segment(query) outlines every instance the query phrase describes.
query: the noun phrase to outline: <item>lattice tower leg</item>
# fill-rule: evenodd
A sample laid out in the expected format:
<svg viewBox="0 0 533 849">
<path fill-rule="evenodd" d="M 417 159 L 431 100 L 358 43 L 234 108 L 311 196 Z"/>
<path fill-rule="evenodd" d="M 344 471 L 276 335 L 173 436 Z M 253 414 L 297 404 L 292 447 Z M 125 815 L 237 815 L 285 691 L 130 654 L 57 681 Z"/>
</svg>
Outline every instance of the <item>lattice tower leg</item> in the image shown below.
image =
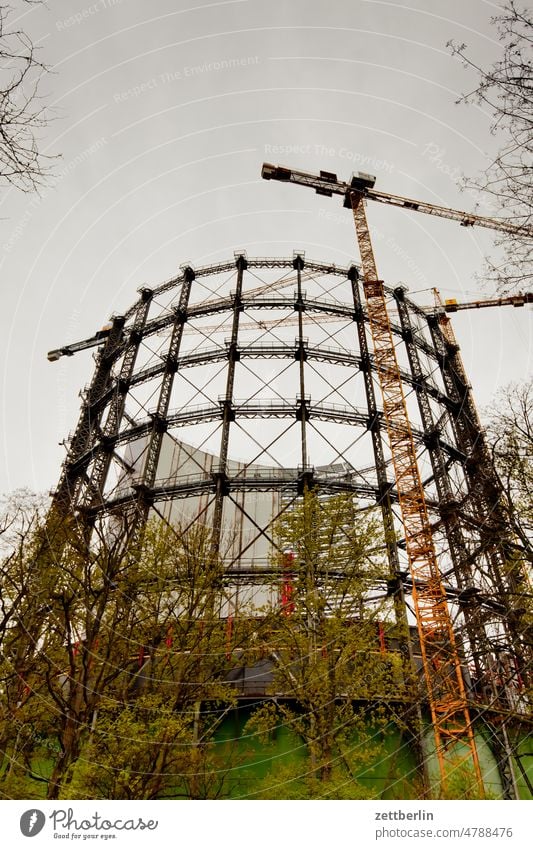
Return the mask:
<svg viewBox="0 0 533 849">
<path fill-rule="evenodd" d="M 438 507 L 447 540 L 449 545 L 457 586 L 461 588 L 471 587 L 473 583 L 473 576 L 468 554 L 468 547 L 463 534 L 459 513 L 459 505 L 453 492 L 450 483 L 446 458 L 440 442 L 441 433 L 435 422 L 426 387 L 426 383 L 420 360 L 419 351 L 415 341 L 407 300 L 403 289 L 399 288 L 394 291 L 401 326 L 424 432 L 425 443 L 429 454 L 439 501 Z M 462 607 L 469 641 L 473 646 L 483 641 L 485 627 L 478 602 L 474 599 L 471 605 Z M 476 652 L 472 658 L 479 678 L 482 674 L 482 669 Z"/>
<path fill-rule="evenodd" d="M 528 627 L 522 611 L 516 601 L 520 594 L 527 591 L 527 583 L 518 564 L 509 565 L 509 556 L 513 549 L 508 527 L 503 516 L 500 503 L 500 492 L 493 468 L 492 459 L 486 443 L 474 400 L 467 379 L 457 343 L 448 317 L 428 316 L 428 324 L 439 359 L 442 376 L 449 396 L 456 401 L 457 411 L 452 417 L 452 424 L 457 440 L 467 455 L 465 471 L 480 537 L 480 554 L 487 556 L 495 594 L 506 609 L 506 626 L 523 681 L 531 681 L 531 650 L 523 643 Z"/>
<path fill-rule="evenodd" d="M 111 330 L 103 348 L 96 358 L 96 368 L 90 385 L 85 395 L 79 420 L 71 440 L 58 485 L 52 499 L 51 514 L 72 515 L 77 504 L 78 495 L 88 467 L 93 457 L 94 448 L 97 442 L 98 430 L 104 407 L 103 400 L 112 383 L 111 372 L 114 361 L 123 339 L 124 317 L 117 317 L 113 321 Z"/>
<path fill-rule="evenodd" d="M 444 455 L 440 445 L 440 434 L 436 427 L 425 386 L 425 381 L 420 362 L 418 347 L 414 342 L 414 334 L 403 288 L 394 291 L 397 304 L 403 336 L 416 389 L 417 398 L 439 499 L 439 509 L 449 545 L 458 587 L 467 588 L 473 585 L 473 575 L 468 556 L 467 544 L 462 532 L 457 502 L 451 489 Z M 488 662 L 490 668 L 496 661 L 493 652 L 479 600 L 474 596 L 471 603 L 462 605 L 466 633 L 478 680 L 486 676 Z M 491 729 L 491 746 L 497 759 L 502 780 L 503 798 L 518 798 L 512 760 L 505 727 L 501 731 L 494 725 Z"/>
<path fill-rule="evenodd" d="M 136 507 L 132 520 L 135 530 L 146 522 L 152 502 L 152 492 L 155 482 L 164 434 L 167 429 L 167 420 L 174 378 L 178 368 L 178 361 L 184 329 L 187 319 L 187 312 L 192 285 L 196 275 L 191 267 L 185 267 L 179 300 L 175 312 L 175 318 L 173 323 L 171 337 L 165 363 L 156 410 L 153 416 L 153 423 L 148 439 L 146 454 L 141 480 L 137 487 Z"/>
<path fill-rule="evenodd" d="M 224 498 L 228 494 L 227 473 L 227 465 L 231 422 L 235 421 L 235 413 L 233 407 L 234 400 L 233 396 L 236 364 L 239 359 L 238 340 L 240 316 L 243 310 L 242 293 L 244 271 L 247 267 L 247 261 L 242 255 L 237 258 L 237 274 L 236 289 L 233 299 L 233 311 L 232 330 L 228 356 L 228 365 L 225 396 L 223 401 L 221 442 L 219 456 L 219 467 L 215 477 L 216 486 L 213 516 L 212 539 L 212 557 L 216 558 L 219 552 L 221 539 Z"/>
<path fill-rule="evenodd" d="M 402 651 L 406 681 L 416 681 L 416 671 L 413 647 L 407 616 L 403 577 L 400 566 L 391 497 L 392 484 L 388 481 L 381 431 L 381 425 L 375 395 L 370 356 L 368 347 L 365 318 L 360 296 L 358 282 L 359 274 L 356 267 L 352 266 L 348 273 L 348 278 L 351 282 L 358 339 L 368 412 L 368 427 L 371 434 L 378 487 L 389 569 L 389 586 L 393 588 L 393 594 L 396 622 L 400 632 L 400 648 L 406 647 L 406 652 Z M 418 766 L 424 781 L 425 789 L 430 790 L 423 747 L 423 720 L 420 702 L 417 698 L 415 702 L 416 718 L 416 728 L 413 738 L 414 747 Z"/>
<path fill-rule="evenodd" d="M 465 745 L 468 752 L 467 758 L 474 770 L 480 793 L 483 794 L 483 784 L 472 724 L 469 712 L 460 660 L 437 560 L 422 482 L 418 468 L 416 451 L 404 395 L 402 379 L 396 356 L 382 281 L 378 277 L 362 195 L 352 191 L 351 200 L 364 275 L 364 289 L 374 350 L 374 356 L 383 398 L 385 417 L 405 533 L 406 548 L 413 584 L 413 599 L 417 621 L 426 684 L 442 787 L 446 792 L 450 760 L 455 768 L 460 759 L 457 755 L 458 743 Z"/>
<path fill-rule="evenodd" d="M 90 508 L 94 508 L 104 503 L 104 489 L 112 459 L 115 439 L 118 435 L 123 416 L 132 377 L 152 299 L 152 290 L 144 288 L 141 293 L 141 297 L 129 337 L 125 347 L 119 374 L 116 380 L 113 394 L 105 422 L 102 428 L 98 447 L 89 478 L 87 488 L 81 500 L 81 505 Z M 94 509 L 88 516 L 89 521 L 94 521 L 95 513 Z"/>
</svg>

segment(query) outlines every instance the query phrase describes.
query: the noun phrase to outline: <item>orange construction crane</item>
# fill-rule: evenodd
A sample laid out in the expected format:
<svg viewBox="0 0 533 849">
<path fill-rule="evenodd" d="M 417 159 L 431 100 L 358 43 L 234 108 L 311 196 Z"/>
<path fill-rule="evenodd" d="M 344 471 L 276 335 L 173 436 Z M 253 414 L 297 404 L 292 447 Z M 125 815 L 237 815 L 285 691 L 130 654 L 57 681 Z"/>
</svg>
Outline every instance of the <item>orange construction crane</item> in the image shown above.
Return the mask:
<svg viewBox="0 0 533 849">
<path fill-rule="evenodd" d="M 262 167 L 262 177 L 267 180 L 272 179 L 308 186 L 315 189 L 317 194 L 328 196 L 335 194 L 344 195 L 344 207 L 352 208 L 352 198 L 354 194 L 362 198 L 410 210 L 457 221 L 463 226 L 479 226 L 513 235 L 533 238 L 533 226 L 526 224 L 517 225 L 504 219 L 482 216 L 392 194 L 374 189 L 375 176 L 359 172 L 352 176 L 350 183 L 339 181 L 335 173 L 320 171 L 319 175 L 265 163 Z"/>
<path fill-rule="evenodd" d="M 446 299 L 442 305 L 445 311 L 449 313 L 469 309 L 476 309 L 499 306 L 511 305 L 514 307 L 521 307 L 529 303 L 533 303 L 533 293 L 528 292 L 504 297 L 465 302 L 459 302 L 455 299 Z"/>
<path fill-rule="evenodd" d="M 464 226 L 478 225 L 520 236 L 533 237 L 533 228 L 462 212 L 374 190 L 375 177 L 359 173 L 353 176 L 349 184 L 338 180 L 335 174 L 322 171 L 317 175 L 264 163 L 261 177 L 310 186 L 320 195 L 341 194 L 344 198 L 344 206 L 352 209 L 363 271 L 363 284 L 376 366 L 383 398 L 383 406 L 406 542 L 406 548 L 413 585 L 413 596 L 426 684 L 442 787 L 445 792 L 450 772 L 463 761 L 468 761 L 474 769 L 481 796 L 484 788 L 457 644 L 440 571 L 404 393 L 402 379 L 396 355 L 383 282 L 378 276 L 365 209 L 366 199 L 459 221 Z"/>
</svg>

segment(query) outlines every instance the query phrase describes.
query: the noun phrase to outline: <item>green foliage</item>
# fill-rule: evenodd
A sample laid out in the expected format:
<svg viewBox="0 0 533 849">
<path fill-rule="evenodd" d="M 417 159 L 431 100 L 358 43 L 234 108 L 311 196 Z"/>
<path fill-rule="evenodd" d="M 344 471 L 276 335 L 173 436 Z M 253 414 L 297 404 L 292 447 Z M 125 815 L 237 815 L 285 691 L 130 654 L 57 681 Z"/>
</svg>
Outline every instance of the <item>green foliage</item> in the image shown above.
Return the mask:
<svg viewBox="0 0 533 849">
<path fill-rule="evenodd" d="M 482 792 L 477 779 L 474 769 L 465 763 L 457 765 L 454 769 L 450 769 L 446 782 L 446 786 L 440 790 L 438 798 L 448 800 L 496 800 L 498 797 L 486 789 Z"/>
<path fill-rule="evenodd" d="M 72 771 L 72 776 L 65 788 L 65 798 L 74 798 L 131 799 L 179 798 L 214 799 L 229 794 L 231 768 L 242 760 L 242 755 L 227 751 L 227 747 L 215 746 L 212 740 L 220 712 L 201 714 L 199 704 L 189 712 L 179 711 L 161 693 L 140 696 L 129 705 L 103 704 Z"/>
<path fill-rule="evenodd" d="M 256 710 L 246 725 L 246 734 L 255 734 L 262 743 L 264 753 L 275 753 L 278 734 L 281 728 L 289 728 L 294 734 L 294 741 L 303 740 L 307 742 L 302 753 L 297 746 L 298 757 L 290 753 L 281 761 L 276 757 L 271 768 L 265 777 L 259 780 L 250 794 L 250 798 L 279 799 L 356 799 L 375 798 L 375 793 L 370 785 L 361 783 L 360 778 L 383 753 L 383 736 L 388 728 L 384 712 L 359 710 L 346 706 L 344 727 L 334 732 L 334 746 L 326 752 L 325 747 L 309 740 L 309 717 L 293 710 L 286 704 L 267 703 Z"/>
<path fill-rule="evenodd" d="M 373 798 L 372 791 L 364 786 L 350 775 L 347 770 L 337 766 L 331 769 L 327 778 L 318 778 L 314 771 L 310 773 L 304 767 L 293 764 L 286 764 L 277 768 L 266 777 L 258 782 L 251 798 L 275 800 L 311 800 L 315 799 L 358 800 Z"/>
<path fill-rule="evenodd" d="M 387 723 L 385 712 L 376 705 L 389 701 L 392 693 L 398 698 L 407 696 L 402 658 L 397 654 L 381 650 L 378 641 L 378 622 L 390 613 L 387 599 L 371 602 L 369 598 L 386 573 L 381 526 L 372 512 L 359 510 L 352 497 L 344 494 L 325 499 L 308 491 L 296 507 L 282 516 L 275 527 L 277 550 L 273 556 L 277 586 L 283 586 L 282 606 L 265 612 L 262 630 L 263 642 L 274 662 L 273 693 L 283 697 L 275 708 L 271 705 L 260 708 L 249 726 L 264 738 L 278 723 L 289 727 L 305 743 L 309 758 L 309 776 L 295 776 L 292 792 L 305 794 L 302 798 L 315 798 L 314 781 L 327 782 L 330 790 L 323 784 L 318 796 L 323 797 L 334 788 L 347 788 L 348 798 L 360 798 L 353 784 L 355 772 L 379 753 L 380 741 L 375 729 Z M 374 734 L 369 733 L 370 723 L 374 725 Z M 395 626 L 388 623 L 391 634 Z"/>
<path fill-rule="evenodd" d="M 349 495 L 324 498 L 308 492 L 296 507 L 284 514 L 275 527 L 276 551 L 272 557 L 272 596 L 284 589 L 287 604 L 270 606 L 254 618 L 236 617 L 230 628 L 219 614 L 225 595 L 223 564 L 214 556 L 210 531 L 198 524 L 186 531 L 151 520 L 137 538 L 126 540 L 112 524 L 97 525 L 89 541 L 83 527 L 49 518 L 25 524 L 1 563 L 3 587 L 0 669 L 0 740 L 4 757 L 0 770 L 0 791 L 6 798 L 241 798 L 368 798 L 374 791 L 374 766 L 382 764 L 393 785 L 396 766 L 387 762 L 390 725 L 409 731 L 413 694 L 402 656 L 378 640 L 378 622 L 390 640 L 402 638 L 383 588 L 387 572 L 382 535 L 374 512 L 360 510 Z M 220 724 L 237 703 L 236 689 L 226 681 L 228 674 L 262 659 L 273 663 L 272 701 L 265 701 L 249 721 L 244 737 L 227 737 Z M 288 757 L 278 749 L 293 739 L 297 755 Z"/>
<path fill-rule="evenodd" d="M 221 593 L 221 563 L 213 556 L 210 531 L 199 524 L 185 532 L 154 520 L 147 524 L 142 535 L 129 540 L 110 522 L 97 525 L 88 539 L 85 528 L 49 514 L 45 522 L 28 522 L 1 563 L 4 611 L 0 661 L 0 735 L 5 760 L 0 770 L 0 788 L 4 795 L 18 795 L 26 782 L 29 789 L 41 778 L 50 798 L 91 795 L 93 785 L 104 798 L 153 798 L 173 786 L 177 794 L 201 798 L 222 793 L 223 781 L 209 782 L 202 772 L 210 773 L 210 740 L 215 726 L 203 728 L 201 719 L 192 720 L 202 702 L 220 700 L 226 706 L 233 704 L 234 693 L 223 680 L 228 666 L 225 627 L 218 615 Z M 102 762 L 101 773 L 92 767 Z M 123 744 L 122 754 L 113 740 Z"/>
</svg>

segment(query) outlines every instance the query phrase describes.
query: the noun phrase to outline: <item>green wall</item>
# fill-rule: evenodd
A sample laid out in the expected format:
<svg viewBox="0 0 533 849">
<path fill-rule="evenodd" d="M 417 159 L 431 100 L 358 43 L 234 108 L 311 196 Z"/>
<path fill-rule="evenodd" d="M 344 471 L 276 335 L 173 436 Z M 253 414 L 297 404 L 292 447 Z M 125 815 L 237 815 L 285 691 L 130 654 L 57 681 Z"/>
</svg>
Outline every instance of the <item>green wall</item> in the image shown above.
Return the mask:
<svg viewBox="0 0 533 849">
<path fill-rule="evenodd" d="M 245 727 L 255 707 L 242 703 L 229 714 L 218 730 L 217 743 L 223 758 L 224 752 L 231 753 L 233 760 L 228 781 L 231 798 L 303 798 L 303 777 L 309 774 L 309 761 L 306 746 L 298 736 L 285 726 L 278 727 L 266 740 Z M 418 799 L 422 791 L 422 784 L 417 768 L 414 750 L 408 738 L 392 722 L 383 730 L 377 731 L 380 752 L 378 757 L 366 765 L 355 770 L 353 786 L 355 797 L 383 799 Z M 478 755 L 488 798 L 501 798 L 502 786 L 495 758 L 484 736 L 479 731 L 475 736 Z M 472 770 L 464 766 L 455 769 L 450 781 L 451 792 L 462 799 L 472 779 Z M 424 741 L 430 781 L 438 782 L 439 769 L 435 751 L 434 737 L 429 725 Z M 521 799 L 533 798 L 517 766 L 515 770 Z M 520 753 L 533 752 L 533 738 L 523 737 L 518 747 Z M 533 757 L 524 758 L 521 763 L 533 783 Z M 468 755 L 468 747 L 461 747 L 455 752 L 459 759 Z M 339 778 L 343 793 L 349 797 L 350 789 Z M 353 747 L 357 748 L 357 738 L 354 734 Z M 345 753 L 350 760 L 350 744 Z"/>
</svg>

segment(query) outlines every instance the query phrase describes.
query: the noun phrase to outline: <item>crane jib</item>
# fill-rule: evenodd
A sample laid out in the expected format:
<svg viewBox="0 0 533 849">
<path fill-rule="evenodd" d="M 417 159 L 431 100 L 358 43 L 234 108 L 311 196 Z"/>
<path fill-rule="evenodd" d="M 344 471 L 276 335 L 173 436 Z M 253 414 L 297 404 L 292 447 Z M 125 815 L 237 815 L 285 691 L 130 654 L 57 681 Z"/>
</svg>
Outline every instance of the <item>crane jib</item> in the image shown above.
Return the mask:
<svg viewBox="0 0 533 849">
<path fill-rule="evenodd" d="M 376 178 L 372 175 L 360 172 L 354 173 L 349 183 L 338 180 L 337 175 L 331 172 L 321 171 L 318 175 L 264 162 L 261 171 L 263 179 L 294 183 L 311 187 L 318 194 L 330 197 L 334 194 L 344 195 L 344 207 L 352 209 L 351 196 L 356 193 L 367 199 L 409 210 L 457 221 L 464 227 L 478 226 L 525 238 L 533 238 L 533 227 L 528 224 L 516 224 L 511 221 L 483 216 L 381 191 L 374 188 Z"/>
</svg>

